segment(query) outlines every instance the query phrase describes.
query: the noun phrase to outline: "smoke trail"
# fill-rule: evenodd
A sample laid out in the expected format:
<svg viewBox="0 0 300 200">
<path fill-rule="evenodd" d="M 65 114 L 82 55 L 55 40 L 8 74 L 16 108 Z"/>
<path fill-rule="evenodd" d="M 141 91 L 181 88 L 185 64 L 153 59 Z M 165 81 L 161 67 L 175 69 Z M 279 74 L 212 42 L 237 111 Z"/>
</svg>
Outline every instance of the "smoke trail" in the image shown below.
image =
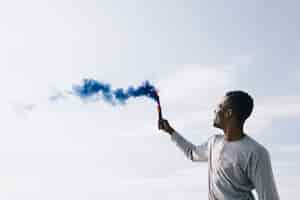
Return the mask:
<svg viewBox="0 0 300 200">
<path fill-rule="evenodd" d="M 73 93 L 85 99 L 91 97 L 95 95 L 102 95 L 103 99 L 107 102 L 113 104 L 111 105 L 121 104 L 125 104 L 128 99 L 132 97 L 140 97 L 144 96 L 149 98 L 157 102 L 158 102 L 158 98 L 155 87 L 148 81 L 143 82 L 140 86 L 137 87 L 129 86 L 126 90 L 122 88 L 112 89 L 110 84 L 100 82 L 96 80 L 92 79 L 83 79 L 83 83 L 80 85 L 73 85 Z"/>
<path fill-rule="evenodd" d="M 78 85 L 73 85 L 72 90 L 57 91 L 52 95 L 43 101 L 29 104 L 23 103 L 11 103 L 11 105 L 16 114 L 20 116 L 26 116 L 30 112 L 34 110 L 42 104 L 47 104 L 47 102 L 55 102 L 68 99 L 71 96 L 78 96 L 83 99 L 93 99 L 93 97 L 102 97 L 103 100 L 113 105 L 119 104 L 124 105 L 127 101 L 129 99 L 133 97 L 135 98 L 144 96 L 153 100 L 159 104 L 159 99 L 156 88 L 148 81 L 143 82 L 140 86 L 136 87 L 130 86 L 126 89 L 121 88 L 113 89 L 111 88 L 110 84 L 105 83 L 92 79 L 83 79 L 82 84 Z"/>
</svg>

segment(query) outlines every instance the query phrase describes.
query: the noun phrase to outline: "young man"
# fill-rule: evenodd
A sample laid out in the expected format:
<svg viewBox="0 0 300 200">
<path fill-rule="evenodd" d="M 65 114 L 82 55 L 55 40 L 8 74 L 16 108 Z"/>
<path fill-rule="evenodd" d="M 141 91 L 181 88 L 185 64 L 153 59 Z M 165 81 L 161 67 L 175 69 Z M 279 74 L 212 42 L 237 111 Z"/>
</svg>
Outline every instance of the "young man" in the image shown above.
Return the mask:
<svg viewBox="0 0 300 200">
<path fill-rule="evenodd" d="M 210 137 L 207 141 L 200 145 L 194 145 L 186 139 L 171 127 L 167 120 L 161 119 L 158 124 L 159 128 L 170 134 L 172 140 L 184 153 L 191 161 L 208 161 L 209 200 L 255 200 L 251 191 L 255 188 L 258 195 L 259 200 L 280 200 L 273 175 L 269 151 L 264 147 L 243 131 L 244 124 L 246 120 L 252 112 L 253 108 L 253 100 L 251 96 L 245 92 L 241 91 L 230 91 L 225 95 L 215 111 L 214 127 L 223 130 L 224 134 L 216 134 Z"/>
</svg>

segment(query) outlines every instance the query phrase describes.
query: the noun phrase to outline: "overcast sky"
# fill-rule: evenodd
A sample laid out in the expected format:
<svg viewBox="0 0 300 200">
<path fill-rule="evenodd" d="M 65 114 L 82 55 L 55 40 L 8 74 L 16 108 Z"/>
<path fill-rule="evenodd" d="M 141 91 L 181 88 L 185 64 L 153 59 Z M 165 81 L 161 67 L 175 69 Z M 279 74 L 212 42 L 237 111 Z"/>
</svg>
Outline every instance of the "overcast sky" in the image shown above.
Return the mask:
<svg viewBox="0 0 300 200">
<path fill-rule="evenodd" d="M 298 168 L 300 148 L 299 126 L 300 112 L 300 60 L 297 54 L 300 50 L 299 29 L 299 1 L 255 0 L 250 1 L 156 0 L 87 0 L 83 1 L 75 0 L 11 0 L 0 2 L 0 87 L 1 93 L 0 106 L 2 118 L 0 144 L 0 198 L 12 200 L 109 199 L 203 199 L 207 198 L 208 186 L 207 163 L 194 163 L 186 159 L 183 154 L 171 141 L 169 136 L 157 130 L 157 117 L 155 101 L 144 98 L 131 99 L 126 106 L 112 106 L 102 101 L 85 102 L 71 95 L 53 102 L 48 100 L 50 96 L 70 89 L 84 78 L 92 78 L 111 84 L 114 88 L 140 84 L 145 80 L 151 81 L 160 91 L 164 115 L 175 129 L 195 144 L 200 144 L 213 134 L 223 134 L 212 127 L 213 111 L 226 91 L 238 89 L 247 91 L 254 97 L 255 103 L 254 113 L 247 122 L 245 131 L 270 151 L 275 179 L 281 199 L 296 198 L 300 189 Z"/>
</svg>

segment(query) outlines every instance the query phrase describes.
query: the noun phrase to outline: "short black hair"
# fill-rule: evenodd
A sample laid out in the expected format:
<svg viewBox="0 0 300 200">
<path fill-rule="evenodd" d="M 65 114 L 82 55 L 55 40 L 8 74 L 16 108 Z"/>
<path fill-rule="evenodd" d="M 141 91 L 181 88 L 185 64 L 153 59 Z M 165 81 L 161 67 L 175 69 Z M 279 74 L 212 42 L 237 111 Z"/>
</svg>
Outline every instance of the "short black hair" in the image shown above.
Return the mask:
<svg viewBox="0 0 300 200">
<path fill-rule="evenodd" d="M 225 96 L 227 97 L 228 106 L 232 109 L 236 116 L 239 123 L 242 125 L 250 115 L 251 114 L 253 110 L 254 104 L 253 98 L 247 93 L 243 91 L 237 90 L 235 91 L 231 91 L 227 92 Z"/>
</svg>

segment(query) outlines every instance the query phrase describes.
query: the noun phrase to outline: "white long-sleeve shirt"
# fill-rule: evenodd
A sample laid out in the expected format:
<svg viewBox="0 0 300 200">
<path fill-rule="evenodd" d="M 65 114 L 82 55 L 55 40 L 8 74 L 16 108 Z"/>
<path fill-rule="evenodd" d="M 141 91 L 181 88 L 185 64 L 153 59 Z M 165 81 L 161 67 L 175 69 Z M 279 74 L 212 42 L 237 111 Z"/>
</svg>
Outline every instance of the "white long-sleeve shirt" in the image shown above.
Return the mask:
<svg viewBox="0 0 300 200">
<path fill-rule="evenodd" d="M 177 132 L 173 132 L 171 139 L 183 151 L 187 158 L 193 161 L 208 161 L 209 200 L 255 200 L 251 190 L 256 189 L 259 200 L 279 200 L 279 196 L 276 187 L 271 164 L 270 156 L 267 149 L 246 134 L 245 136 L 238 140 L 232 141 L 228 141 L 224 139 L 224 135 L 217 134 L 210 137 L 207 141 L 200 145 L 194 145 Z"/>
</svg>

